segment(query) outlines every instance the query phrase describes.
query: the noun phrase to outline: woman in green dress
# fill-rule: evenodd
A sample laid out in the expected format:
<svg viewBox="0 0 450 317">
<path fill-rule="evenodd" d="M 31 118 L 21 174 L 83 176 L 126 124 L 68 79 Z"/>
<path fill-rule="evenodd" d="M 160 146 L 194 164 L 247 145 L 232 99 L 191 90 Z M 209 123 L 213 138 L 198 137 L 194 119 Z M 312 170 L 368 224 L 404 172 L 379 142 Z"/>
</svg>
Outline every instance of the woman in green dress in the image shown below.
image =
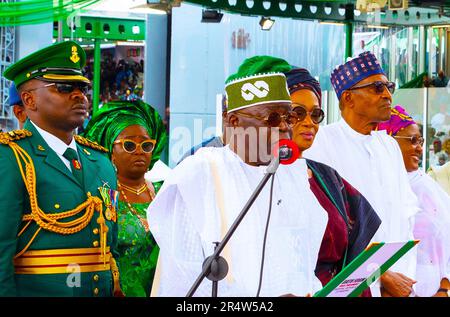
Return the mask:
<svg viewBox="0 0 450 317">
<path fill-rule="evenodd" d="M 117 171 L 119 198 L 117 223 L 119 228 L 118 243 L 120 256 L 117 260 L 120 272 L 120 280 L 123 293 L 127 296 L 150 296 L 151 288 L 156 267 L 159 249 L 151 233 L 147 222 L 146 211 L 158 190 L 161 184 L 148 182 L 144 178 L 145 173 L 153 167 L 167 143 L 167 137 L 163 123 L 157 111 L 149 105 L 139 100 L 134 101 L 116 101 L 105 104 L 93 117 L 86 128 L 84 135 L 92 140 L 109 149 L 110 158 Z"/>
</svg>

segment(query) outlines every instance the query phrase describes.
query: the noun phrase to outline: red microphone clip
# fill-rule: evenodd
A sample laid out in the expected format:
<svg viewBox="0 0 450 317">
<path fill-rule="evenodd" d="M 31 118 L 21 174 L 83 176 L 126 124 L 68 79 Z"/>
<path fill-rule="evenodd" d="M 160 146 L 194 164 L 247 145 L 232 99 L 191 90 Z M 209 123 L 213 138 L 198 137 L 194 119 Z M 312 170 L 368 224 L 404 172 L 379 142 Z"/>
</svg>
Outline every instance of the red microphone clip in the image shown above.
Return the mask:
<svg viewBox="0 0 450 317">
<path fill-rule="evenodd" d="M 300 155 L 300 151 L 298 147 L 294 141 L 287 139 L 282 139 L 278 141 L 273 150 L 273 156 L 276 157 L 280 157 L 279 160 L 280 164 L 288 165 L 291 164 L 298 159 Z M 287 149 L 289 153 L 286 157 L 280 156 L 280 148 L 285 148 Z"/>
</svg>

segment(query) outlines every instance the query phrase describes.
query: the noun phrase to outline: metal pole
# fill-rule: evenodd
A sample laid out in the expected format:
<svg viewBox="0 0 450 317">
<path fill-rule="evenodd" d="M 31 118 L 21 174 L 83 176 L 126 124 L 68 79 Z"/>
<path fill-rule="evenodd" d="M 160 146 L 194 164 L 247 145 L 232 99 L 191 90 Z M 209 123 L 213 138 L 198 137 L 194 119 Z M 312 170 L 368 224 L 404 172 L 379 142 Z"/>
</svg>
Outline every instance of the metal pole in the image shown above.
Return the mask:
<svg viewBox="0 0 450 317">
<path fill-rule="evenodd" d="M 431 45 L 429 45 L 429 36 L 428 38 L 429 28 L 426 26 L 424 26 L 423 46 L 423 64 L 424 66 L 423 71 L 425 71 L 429 72 L 429 66 L 430 60 L 429 60 L 431 53 Z M 428 53 L 428 60 L 427 57 L 427 51 Z"/>
<path fill-rule="evenodd" d="M 58 21 L 58 35 L 57 42 L 62 42 L 63 38 L 63 23 L 60 19 L 60 21 Z"/>
<path fill-rule="evenodd" d="M 97 112 L 99 107 L 100 91 L 100 84 L 101 62 L 101 58 L 100 39 L 96 37 L 94 44 L 94 63 L 93 76 L 94 76 L 92 85 L 93 85 L 92 111 L 92 115 L 93 115 Z"/>
<path fill-rule="evenodd" d="M 449 42 L 450 31 L 447 27 L 444 32 L 445 48 L 443 63 L 443 68 L 446 75 L 447 77 L 450 72 L 450 63 L 449 65 L 448 60 L 450 57 L 450 40 Z"/>
<path fill-rule="evenodd" d="M 348 57 L 352 57 L 353 55 L 353 46 L 352 48 L 353 42 L 353 26 L 352 22 L 346 22 L 345 25 L 345 34 L 346 32 L 345 38 L 346 36 L 345 41 L 346 45 L 345 46 L 345 61 Z"/>
<path fill-rule="evenodd" d="M 439 41 L 438 39 L 439 47 L 438 46 L 439 51 L 439 54 L 438 67 L 436 71 L 436 77 L 438 74 L 439 70 L 443 69 L 442 65 L 443 55 L 442 57 L 443 48 L 444 42 L 443 44 L 442 37 L 443 30 L 444 29 L 440 28 L 438 30 Z"/>
<path fill-rule="evenodd" d="M 353 3 L 349 3 L 345 5 L 345 58 L 344 63 L 348 57 L 352 57 L 353 55 L 353 26 L 352 22 L 354 21 L 354 12 L 355 6 Z"/>
<path fill-rule="evenodd" d="M 425 142 L 423 146 L 422 161 L 422 172 L 426 173 L 426 170 L 430 167 L 428 158 L 429 156 L 429 152 L 428 148 L 429 144 L 427 135 L 428 135 L 427 129 L 428 119 L 428 88 L 424 87 L 425 88 L 421 88 L 424 90 L 423 105 L 423 136 L 425 140 Z"/>
<path fill-rule="evenodd" d="M 63 40 L 63 20 L 59 20 L 58 23 L 58 35 L 57 42 L 62 42 Z M 62 2 L 63 1 L 59 0 L 59 8 L 63 7 L 62 6 Z"/>
<path fill-rule="evenodd" d="M 418 72 L 419 74 L 425 72 L 426 70 L 426 64 L 425 66 L 426 60 L 426 56 L 427 38 L 426 33 L 427 35 L 427 30 L 425 26 L 419 26 L 419 48 L 418 46 L 419 53 L 419 57 L 418 61 L 419 65 Z"/>
<path fill-rule="evenodd" d="M 412 59 L 413 53 L 414 30 L 413 27 L 408 27 L 407 30 L 407 54 L 408 58 L 407 63 L 406 82 L 409 82 L 412 78 L 417 76 L 417 72 L 413 74 L 413 70 L 415 66 Z"/>
</svg>

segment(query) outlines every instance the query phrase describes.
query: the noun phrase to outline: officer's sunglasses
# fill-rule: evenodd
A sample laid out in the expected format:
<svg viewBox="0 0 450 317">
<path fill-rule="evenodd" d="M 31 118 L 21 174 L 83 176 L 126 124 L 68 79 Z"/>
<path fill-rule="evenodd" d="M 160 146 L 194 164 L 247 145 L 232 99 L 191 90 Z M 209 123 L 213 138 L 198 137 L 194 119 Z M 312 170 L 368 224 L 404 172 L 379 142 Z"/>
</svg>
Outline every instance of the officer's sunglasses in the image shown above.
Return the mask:
<svg viewBox="0 0 450 317">
<path fill-rule="evenodd" d="M 245 113 L 240 112 L 236 112 L 236 114 L 246 117 L 259 119 L 258 120 L 266 122 L 270 127 L 278 127 L 284 119 L 288 124 L 292 125 L 296 123 L 297 123 L 298 119 L 297 113 L 293 111 L 289 111 L 287 114 L 283 115 L 277 112 L 272 112 L 267 116 L 266 117 L 262 117 Z"/>
<path fill-rule="evenodd" d="M 420 144 L 422 146 L 424 143 L 424 139 L 423 137 L 411 136 L 393 136 L 396 138 L 405 139 L 409 139 L 412 145 L 416 146 Z"/>
<path fill-rule="evenodd" d="M 58 92 L 63 94 L 72 93 L 75 89 L 79 89 L 82 94 L 86 95 L 88 91 L 89 87 L 86 83 L 85 83 L 79 82 L 81 83 L 53 83 L 47 84 L 43 86 L 27 90 L 31 91 L 52 86 L 55 86 Z"/>
<path fill-rule="evenodd" d="M 139 147 L 140 145 L 142 152 L 147 153 L 147 154 L 152 152 L 155 146 L 156 142 L 154 139 L 146 140 L 140 143 L 138 143 L 132 140 L 128 139 L 121 139 L 114 141 L 114 144 L 122 144 L 122 147 L 124 151 L 130 154 L 134 153 L 137 149 L 138 145 Z"/>
<path fill-rule="evenodd" d="M 297 115 L 298 117 L 298 122 L 304 121 L 307 115 L 309 115 L 310 116 L 312 121 L 316 124 L 318 124 L 322 122 L 325 116 L 324 112 L 321 108 L 316 108 L 309 112 L 303 107 L 300 105 L 296 104 L 292 104 L 293 110 Z"/>
<path fill-rule="evenodd" d="M 376 81 L 370 83 L 358 86 L 355 86 L 348 89 L 349 90 L 353 90 L 373 86 L 375 93 L 380 94 L 381 94 L 384 92 L 385 86 L 392 95 L 395 91 L 395 83 L 393 82 L 386 82 L 380 81 Z"/>
</svg>

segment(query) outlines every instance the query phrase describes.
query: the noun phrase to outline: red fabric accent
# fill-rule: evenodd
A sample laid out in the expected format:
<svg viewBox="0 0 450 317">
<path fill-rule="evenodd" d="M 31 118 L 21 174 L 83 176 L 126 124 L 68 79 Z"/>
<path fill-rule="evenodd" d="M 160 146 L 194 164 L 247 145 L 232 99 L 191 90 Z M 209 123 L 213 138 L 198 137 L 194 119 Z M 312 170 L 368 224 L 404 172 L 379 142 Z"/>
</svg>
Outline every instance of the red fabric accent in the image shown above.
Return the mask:
<svg viewBox="0 0 450 317">
<path fill-rule="evenodd" d="M 45 268 L 58 267 L 62 267 L 69 266 L 66 264 L 55 264 L 53 265 L 31 265 L 25 266 L 17 265 L 14 267 L 19 268 Z M 101 260 L 100 262 L 84 263 L 77 263 L 77 265 L 81 266 L 96 265 L 103 264 L 103 262 Z"/>
<path fill-rule="evenodd" d="M 316 276 L 319 278 L 323 285 L 327 284 L 340 270 L 342 266 L 342 263 L 346 248 L 348 244 L 348 240 L 346 224 L 343 218 L 326 194 L 321 188 L 320 185 L 314 177 L 309 179 L 310 187 L 312 191 L 321 205 L 328 212 L 328 222 L 319 252 L 318 263 L 333 264 L 337 265 L 335 273 L 334 271 L 328 269 L 323 271 L 316 272 Z"/>
<path fill-rule="evenodd" d="M 320 185 L 314 177 L 310 177 L 309 180 L 310 188 L 316 197 L 321 206 L 328 212 L 328 221 L 327 225 L 319 252 L 317 266 L 315 274 L 319 279 L 324 287 L 335 275 L 341 271 L 346 248 L 348 244 L 347 226 L 342 216 L 327 195 L 322 189 Z M 361 297 L 371 297 L 370 289 L 366 289 L 362 294 Z M 325 268 L 321 265 L 330 266 L 334 265 L 335 269 Z M 348 206 L 346 206 L 346 211 L 348 219 L 351 219 L 348 211 Z"/>
<path fill-rule="evenodd" d="M 96 253 L 90 253 L 78 254 L 80 253 L 74 254 L 59 254 L 51 255 L 50 257 L 58 257 L 77 256 L 87 256 L 96 255 L 100 255 L 103 253 L 99 252 L 94 252 Z M 22 255 L 21 258 L 46 258 L 50 256 L 48 255 Z"/>
</svg>

